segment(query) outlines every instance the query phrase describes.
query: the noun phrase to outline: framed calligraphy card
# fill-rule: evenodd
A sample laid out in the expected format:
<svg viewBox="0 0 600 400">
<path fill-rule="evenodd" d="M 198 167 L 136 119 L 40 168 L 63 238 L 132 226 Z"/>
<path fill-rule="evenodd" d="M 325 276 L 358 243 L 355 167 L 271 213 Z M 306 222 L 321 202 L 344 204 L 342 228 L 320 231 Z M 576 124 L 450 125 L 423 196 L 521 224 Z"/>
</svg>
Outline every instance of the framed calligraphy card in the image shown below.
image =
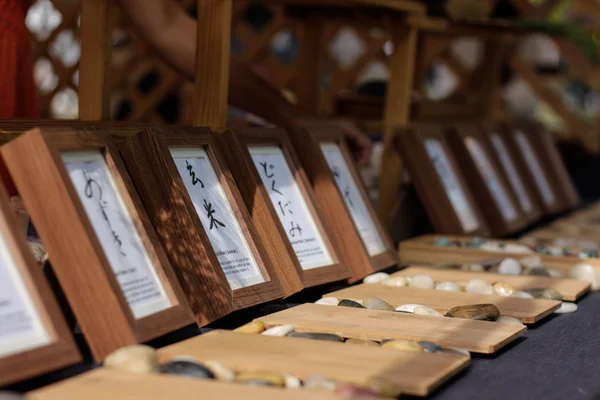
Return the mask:
<svg viewBox="0 0 600 400">
<path fill-rule="evenodd" d="M 62 317 L 60 309 L 40 268 L 36 263 L 23 233 L 18 227 L 14 213 L 4 188 L 0 184 L 0 387 L 77 363 L 81 358 L 70 332 Z"/>
<path fill-rule="evenodd" d="M 360 238 L 363 246 L 354 248 L 353 251 L 357 257 L 368 257 L 372 270 L 376 271 L 393 266 L 398 264 L 397 254 L 391 239 L 379 219 L 355 164 L 351 153 L 337 124 L 333 124 L 326 121 L 318 122 L 310 122 L 308 129 L 319 141 L 320 147 L 330 169 L 339 192 L 345 203 L 345 211 L 354 224 L 356 233 Z"/>
<path fill-rule="evenodd" d="M 169 257 L 178 270 L 190 272 L 200 275 L 211 271 L 212 275 L 190 288 L 189 297 L 196 293 L 210 293 L 211 301 L 219 303 L 228 299 L 236 310 L 283 297 L 278 277 L 263 247 L 232 178 L 227 164 L 218 145 L 207 128 L 162 128 L 148 128 L 120 144 L 121 152 L 150 217 Z M 207 303 L 198 303 L 196 312 L 200 314 Z"/>
<path fill-rule="evenodd" d="M 287 272 L 284 285 L 290 288 L 299 285 L 308 287 L 349 278 L 350 273 L 340 261 L 336 249 L 332 244 L 330 231 L 316 203 L 310 185 L 284 132 L 278 129 L 249 128 L 224 132 L 219 137 L 232 172 L 251 217 L 275 258 L 284 265 Z"/>
<path fill-rule="evenodd" d="M 538 154 L 535 150 L 529 134 L 523 125 L 504 126 L 503 133 L 505 141 L 517 164 L 519 170 L 527 185 L 533 188 L 538 203 L 546 214 L 552 214 L 560 212 L 565 209 L 558 194 L 551 180 L 550 175 L 545 166 L 541 161 Z"/>
<path fill-rule="evenodd" d="M 0 152 L 46 249 L 55 272 L 78 322 L 96 360 L 102 360 L 107 354 L 123 346 L 147 341 L 193 322 L 192 316 L 178 281 L 149 221 L 118 152 L 107 134 L 74 131 L 68 128 L 31 130 L 1 147 Z"/>
<path fill-rule="evenodd" d="M 439 126 L 431 124 L 423 124 L 407 128 L 397 132 L 395 145 L 405 163 L 418 193 L 435 229 L 439 233 L 489 236 L 489 229 L 476 202 L 467 185 L 454 156 L 451 152 L 446 139 Z"/>
<path fill-rule="evenodd" d="M 478 204 L 490 228 L 491 234 L 495 236 L 502 236 L 523 229 L 528 221 L 522 217 L 517 199 L 504 175 L 500 173 L 500 166 L 492 155 L 492 151 L 484 139 L 478 126 L 474 125 L 463 124 L 454 126 L 446 132 L 447 139 L 463 175 L 467 181 L 472 193 Z"/>
</svg>

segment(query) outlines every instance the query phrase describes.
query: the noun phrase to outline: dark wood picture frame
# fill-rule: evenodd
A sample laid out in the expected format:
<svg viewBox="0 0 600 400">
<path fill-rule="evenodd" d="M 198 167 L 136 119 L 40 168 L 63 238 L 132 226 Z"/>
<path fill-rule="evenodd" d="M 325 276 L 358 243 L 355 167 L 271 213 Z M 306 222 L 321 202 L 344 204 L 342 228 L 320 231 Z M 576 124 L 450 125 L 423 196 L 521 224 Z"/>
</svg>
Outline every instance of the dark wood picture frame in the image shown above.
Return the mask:
<svg viewBox="0 0 600 400">
<path fill-rule="evenodd" d="M 123 346 L 144 342 L 175 330 L 194 321 L 185 297 L 170 263 L 161 246 L 117 150 L 107 133 L 79 132 L 66 127 L 53 129 L 33 129 L 1 147 L 0 152 L 7 168 L 26 206 L 38 233 L 48 252 L 51 263 L 95 359 L 99 361 L 111 352 Z M 136 319 L 124 295 L 98 237 L 72 182 L 60 153 L 71 151 L 98 151 L 102 154 L 126 210 L 129 214 L 171 306 L 158 312 Z M 211 303 L 207 302 L 206 307 L 211 309 Z M 82 265 L 86 268 L 76 268 Z"/>
<path fill-rule="evenodd" d="M 121 153 L 142 200 L 168 255 L 183 281 L 197 280 L 194 275 L 203 276 L 202 281 L 186 289 L 190 298 L 204 293 L 220 293 L 210 301 L 223 301 L 223 295 L 232 300 L 233 310 L 244 308 L 283 297 L 284 293 L 280 288 L 278 274 L 282 271 L 277 271 L 268 257 L 231 175 L 230 169 L 217 142 L 208 128 L 179 127 L 175 128 L 156 127 L 148 128 L 120 143 Z M 183 180 L 178 172 L 170 148 L 203 149 L 207 153 L 218 180 L 228 200 L 265 282 L 233 290 L 229 284 Z M 197 316 L 201 314 L 206 305 L 200 302 L 192 306 Z M 206 324 L 209 320 L 199 319 L 199 323 Z"/>
<path fill-rule="evenodd" d="M 481 126 L 482 135 L 491 150 L 491 156 L 496 161 L 496 165 L 501 166 L 500 172 L 509 183 L 513 193 L 517 199 L 522 217 L 529 223 L 536 221 L 542 216 L 543 212 L 534 189 L 528 182 L 521 170 L 518 161 L 508 145 L 504 133 L 504 129 L 501 124 L 494 122 L 484 122 Z"/>
<path fill-rule="evenodd" d="M 541 160 L 534 146 L 529 131 L 530 126 L 522 123 L 502 124 L 502 133 L 506 144 L 512 154 L 521 176 L 528 186 L 532 188 L 539 204 L 545 215 L 555 214 L 561 212 L 566 208 L 561 199 L 545 165 Z M 526 159 L 521 146 L 517 138 L 518 133 L 521 133 L 523 138 L 528 142 L 534 159 Z M 547 185 L 550 194 L 544 195 L 542 188 L 546 186 L 542 181 L 538 181 L 536 175 L 537 173 L 530 168 L 530 163 L 533 165 L 539 165 L 539 173 L 541 173 Z"/>
<path fill-rule="evenodd" d="M 218 135 L 222 148 L 226 150 L 225 155 L 248 210 L 270 253 L 285 270 L 290 272 L 286 274 L 283 283 L 290 290 L 301 285 L 310 287 L 349 278 L 350 273 L 341 260 L 337 248 L 331 240 L 331 229 L 316 202 L 309 182 L 299 162 L 296 154 L 285 132 L 280 129 L 260 128 L 244 128 L 226 131 Z M 317 227 L 327 249 L 333 261 L 331 265 L 313 269 L 303 270 L 274 207 L 251 156 L 248 146 L 275 146 L 281 149 Z"/>
<path fill-rule="evenodd" d="M 82 359 L 52 291 L 40 267 L 36 263 L 24 234 L 19 228 L 4 187 L 0 183 L 0 224 L 3 228 L 4 244 L 14 261 L 17 271 L 33 303 L 33 307 L 37 313 L 50 339 L 50 343 L 3 357 L 0 356 L 0 387 L 78 363 Z"/>
<path fill-rule="evenodd" d="M 375 272 L 398 264 L 397 252 L 391 238 L 380 220 L 355 163 L 350 150 L 338 125 L 326 121 L 318 122 L 304 123 L 311 134 L 316 137 L 319 144 L 331 143 L 339 146 L 343 159 L 358 190 L 360 196 L 365 205 L 371 220 L 385 248 L 384 252 L 373 256 L 369 255 L 368 251 L 362 239 L 361 238 L 362 248 L 355 249 L 355 252 L 362 252 L 361 257 L 368 257 L 371 268 Z M 345 211 L 350 219 L 354 220 L 345 202 Z M 355 232 L 360 238 L 360 234 L 355 224 Z M 343 197 L 342 191 L 338 188 L 339 195 Z"/>
<path fill-rule="evenodd" d="M 416 189 L 421 199 L 435 229 L 437 233 L 452 234 L 461 234 L 489 236 L 489 228 L 459 168 L 455 157 L 452 153 L 441 127 L 435 124 L 419 124 L 399 130 L 395 138 L 395 145 L 406 165 Z M 434 139 L 439 143 L 452 169 L 463 196 L 472 212 L 475 227 L 469 230 L 464 226 L 456 212 L 442 181 L 426 149 L 425 144 L 427 139 Z"/>
<path fill-rule="evenodd" d="M 477 125 L 469 124 L 455 124 L 447 129 L 446 134 L 447 139 L 461 171 L 468 183 L 469 187 L 473 188 L 472 193 L 484 215 L 493 236 L 503 236 L 523 229 L 528 222 L 522 215 L 518 201 L 509 183 L 501 172 L 502 168 L 492 154 L 493 150 L 489 146 Z M 486 163 L 491 171 L 481 171 L 482 163 Z M 491 180 L 495 180 L 496 187 L 492 188 L 490 184 L 495 184 Z M 476 155 L 472 152 L 480 150 L 480 154 Z M 479 148 L 468 148 L 475 145 Z M 480 157 L 479 161 L 476 157 Z"/>
</svg>

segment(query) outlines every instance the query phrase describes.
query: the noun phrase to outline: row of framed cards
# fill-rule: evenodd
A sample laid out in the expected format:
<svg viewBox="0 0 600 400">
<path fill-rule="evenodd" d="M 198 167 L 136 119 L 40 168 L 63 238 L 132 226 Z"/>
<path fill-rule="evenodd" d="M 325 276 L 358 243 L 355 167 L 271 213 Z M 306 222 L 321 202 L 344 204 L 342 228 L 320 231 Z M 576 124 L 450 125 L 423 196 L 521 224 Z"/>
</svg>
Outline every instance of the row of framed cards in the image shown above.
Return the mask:
<svg viewBox="0 0 600 400">
<path fill-rule="evenodd" d="M 396 143 L 435 229 L 438 233 L 457 234 L 469 234 L 501 236 L 520 231 L 542 216 L 554 214 L 576 207 L 580 200 L 556 147 L 551 134 L 534 125 L 469 124 L 443 125 L 428 124 L 414 126 L 398 133 Z"/>
<path fill-rule="evenodd" d="M 111 137 L 111 126 L 86 127 L 73 122 L 71 126 L 35 128 L 1 146 L 4 174 L 22 198 L 61 287 L 96 361 L 124 345 L 144 342 L 195 322 L 201 326 L 239 309 L 291 295 L 307 287 L 342 280 L 355 281 L 374 271 L 397 264 L 396 251 L 376 216 L 341 134 L 330 126 L 314 126 L 300 141 L 314 145 L 306 173 L 286 132 L 274 129 L 252 129 L 216 134 L 202 128 L 150 128 L 118 138 Z M 4 189 L 0 188 L 0 338 L 0 386 L 79 361 L 80 357 L 60 312 L 16 222 Z"/>
</svg>

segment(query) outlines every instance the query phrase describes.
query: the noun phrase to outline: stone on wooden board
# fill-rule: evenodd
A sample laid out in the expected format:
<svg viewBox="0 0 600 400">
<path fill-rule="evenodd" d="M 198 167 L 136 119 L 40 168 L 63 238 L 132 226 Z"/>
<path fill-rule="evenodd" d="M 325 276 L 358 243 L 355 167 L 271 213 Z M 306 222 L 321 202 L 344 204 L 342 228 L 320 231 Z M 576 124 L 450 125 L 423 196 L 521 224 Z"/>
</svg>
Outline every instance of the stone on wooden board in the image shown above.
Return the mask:
<svg viewBox="0 0 600 400">
<path fill-rule="evenodd" d="M 420 315 L 438 316 L 442 316 L 443 318 L 443 314 L 432 308 L 423 306 L 414 307 L 413 314 Z"/>
<path fill-rule="evenodd" d="M 370 347 L 380 347 L 380 344 L 374 341 L 365 339 L 353 338 L 348 338 L 345 343 L 348 344 L 363 346 Z"/>
<path fill-rule="evenodd" d="M 394 276 L 396 277 L 391 277 L 381 282 L 382 284 L 387 286 L 404 287 L 408 285 L 408 280 L 403 276 Z"/>
<path fill-rule="evenodd" d="M 235 372 L 232 370 L 226 367 L 218 361 L 214 360 L 208 360 L 204 362 L 204 366 L 210 370 L 216 378 L 221 381 L 225 381 L 229 382 L 234 380 L 235 376 Z"/>
<path fill-rule="evenodd" d="M 214 379 L 215 376 L 210 369 L 197 362 L 185 359 L 175 359 L 159 366 L 158 372 L 162 374 L 177 375 L 193 378 L 208 379 Z"/>
<path fill-rule="evenodd" d="M 596 291 L 600 289 L 600 278 L 597 273 L 595 268 L 591 265 L 586 263 L 579 263 L 571 268 L 569 271 L 569 277 L 575 279 L 582 280 L 590 282 L 592 291 Z"/>
<path fill-rule="evenodd" d="M 475 278 L 470 280 L 467 284 L 465 288 L 465 292 L 477 294 L 485 294 L 490 295 L 495 293 L 492 285 L 481 279 Z"/>
<path fill-rule="evenodd" d="M 149 346 L 145 345 L 133 345 L 131 346 L 123 347 L 109 354 L 105 359 L 103 363 L 104 367 L 112 370 L 144 374 L 154 372 L 157 368 L 159 363 L 156 350 Z"/>
<path fill-rule="evenodd" d="M 499 264 L 498 269 L 498 274 L 509 275 L 520 275 L 522 271 L 522 267 L 520 263 L 516 260 L 512 258 L 506 258 Z"/>
<path fill-rule="evenodd" d="M 451 308 L 446 314 L 447 317 L 467 319 L 486 321 L 496 321 L 500 315 L 500 311 L 495 305 L 491 304 L 477 304 L 473 305 L 459 306 Z"/>
<path fill-rule="evenodd" d="M 428 275 L 423 274 L 419 274 L 409 278 L 408 283 L 409 281 L 409 287 L 417 288 L 432 289 L 434 288 L 435 284 L 434 280 Z"/>
<path fill-rule="evenodd" d="M 381 299 L 376 297 L 370 296 L 363 299 L 363 306 L 368 309 L 384 311 L 395 311 L 394 307 L 389 304 Z"/>
<path fill-rule="evenodd" d="M 258 321 L 253 321 L 251 322 L 246 324 L 242 326 L 235 329 L 234 328 L 234 332 L 257 334 L 262 333 L 265 329 L 264 325 L 262 322 Z"/>
<path fill-rule="evenodd" d="M 363 279 L 363 283 L 370 284 L 378 284 L 384 281 L 390 277 L 390 275 L 384 272 L 378 272 L 367 276 Z"/>
<path fill-rule="evenodd" d="M 332 297 L 323 297 L 315 302 L 315 304 L 326 305 L 332 306 L 336 306 L 338 305 L 340 301 L 336 298 Z"/>
<path fill-rule="evenodd" d="M 459 292 L 463 290 L 462 289 L 461 287 L 458 283 L 447 281 L 443 282 L 440 282 L 435 285 L 435 290 L 447 291 Z"/>
<path fill-rule="evenodd" d="M 295 329 L 293 325 L 279 325 L 266 330 L 262 333 L 262 335 L 269 336 L 286 336 L 295 331 L 293 330 Z"/>
<path fill-rule="evenodd" d="M 516 288 L 509 284 L 504 282 L 497 282 L 492 285 L 495 293 L 498 295 L 507 297 L 511 296 L 516 292 L 517 292 Z"/>
<path fill-rule="evenodd" d="M 337 342 L 342 342 L 344 341 L 342 337 L 334 334 L 326 333 L 321 333 L 299 332 L 293 332 L 287 335 L 289 337 L 301 338 L 317 340 Z"/>
<path fill-rule="evenodd" d="M 569 302 L 563 302 L 560 307 L 556 310 L 553 312 L 559 314 L 571 313 L 577 311 L 578 307 L 577 304 Z"/>
<path fill-rule="evenodd" d="M 519 319 L 509 316 L 501 316 L 495 321 L 498 322 L 503 323 L 520 325 L 524 325 Z"/>
<path fill-rule="evenodd" d="M 254 372 L 243 372 L 238 374 L 235 380 L 237 382 L 245 383 L 250 385 L 259 386 L 270 386 L 281 387 L 285 386 L 285 380 L 284 376 L 280 374 L 267 371 L 256 371 Z"/>
<path fill-rule="evenodd" d="M 409 340 L 403 340 L 400 339 L 396 340 L 391 340 L 383 342 L 381 346 L 382 348 L 398 350 L 406 351 L 419 352 L 423 352 L 425 351 L 421 345 L 417 342 Z"/>
<path fill-rule="evenodd" d="M 442 346 L 436 343 L 429 341 L 419 341 L 418 344 L 423 348 L 425 352 L 430 352 L 434 353 L 442 351 Z"/>
<path fill-rule="evenodd" d="M 344 299 L 339 302 L 338 306 L 342 307 L 357 308 L 364 308 L 362 309 L 366 308 L 358 302 L 351 300 L 348 299 Z"/>
<path fill-rule="evenodd" d="M 425 306 L 418 304 L 404 304 L 404 305 L 397 306 L 395 310 L 399 312 L 412 313 L 414 313 L 415 308 L 418 307 L 425 307 Z"/>
</svg>

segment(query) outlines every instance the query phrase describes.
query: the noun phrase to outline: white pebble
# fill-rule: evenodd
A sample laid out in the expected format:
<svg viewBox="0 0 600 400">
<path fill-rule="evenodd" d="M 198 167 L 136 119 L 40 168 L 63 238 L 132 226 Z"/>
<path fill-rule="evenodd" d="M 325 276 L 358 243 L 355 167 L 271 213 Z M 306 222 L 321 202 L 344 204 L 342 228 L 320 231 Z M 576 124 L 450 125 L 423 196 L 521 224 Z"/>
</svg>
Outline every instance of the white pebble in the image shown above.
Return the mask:
<svg viewBox="0 0 600 400">
<path fill-rule="evenodd" d="M 578 307 L 577 304 L 569 302 L 563 302 L 560 307 L 560 308 L 553 312 L 558 314 L 567 313 L 571 313 L 577 311 Z"/>
<path fill-rule="evenodd" d="M 276 326 L 267 330 L 263 332 L 262 331 L 262 335 L 271 336 L 285 336 L 289 334 L 290 333 L 294 332 L 294 326 L 292 325 L 279 325 L 281 326 Z"/>
<path fill-rule="evenodd" d="M 529 293 L 522 291 L 517 291 L 512 294 L 512 297 L 515 297 L 529 299 L 533 299 L 534 297 Z"/>
<path fill-rule="evenodd" d="M 465 291 L 469 293 L 486 294 L 490 295 L 495 293 L 492 285 L 481 279 L 475 278 L 470 280 L 466 286 Z"/>
<path fill-rule="evenodd" d="M 235 373 L 230 369 L 226 367 L 218 361 L 214 360 L 208 360 L 203 362 L 204 366 L 210 370 L 215 376 L 218 380 L 223 381 L 229 382 L 233 381 L 235 377 Z"/>
<path fill-rule="evenodd" d="M 462 287 L 458 284 L 454 282 L 447 281 L 445 282 L 440 282 L 436 284 L 435 289 L 437 289 L 435 290 L 460 292 Z"/>
<path fill-rule="evenodd" d="M 531 256 L 520 259 L 519 262 L 522 266 L 530 268 L 539 267 L 543 266 L 543 264 L 540 256 L 538 255 L 533 255 L 535 256 Z"/>
<path fill-rule="evenodd" d="M 300 389 L 302 386 L 300 379 L 295 376 L 287 374 L 283 374 L 285 387 L 287 389 Z"/>
<path fill-rule="evenodd" d="M 498 271 L 499 274 L 510 275 L 520 275 L 522 270 L 520 263 L 516 260 L 512 258 L 506 258 L 499 264 Z"/>
<path fill-rule="evenodd" d="M 372 284 L 378 284 L 389 278 L 390 276 L 389 274 L 382 272 L 378 272 L 365 277 L 363 280 L 363 283 Z"/>
<path fill-rule="evenodd" d="M 403 276 L 394 276 L 396 277 L 391 277 L 381 282 L 383 285 L 399 287 L 404 287 L 408 285 L 408 280 Z"/>
<path fill-rule="evenodd" d="M 336 306 L 338 305 L 340 301 L 336 298 L 332 297 L 325 297 L 316 301 L 315 304 L 325 305 Z"/>
<path fill-rule="evenodd" d="M 521 325 L 525 325 L 518 319 L 513 317 L 507 316 L 500 316 L 496 321 L 496 322 L 512 324 Z"/>
<path fill-rule="evenodd" d="M 143 374 L 152 372 L 158 367 L 158 356 L 156 350 L 149 346 L 145 345 L 133 345 L 121 348 L 109 354 L 104 360 L 103 364 L 105 368 L 120 371 Z"/>
<path fill-rule="evenodd" d="M 428 307 L 422 306 L 417 306 L 419 307 L 415 307 L 413 313 L 419 315 L 426 315 L 437 316 L 444 317 L 441 313 L 434 309 Z"/>
<path fill-rule="evenodd" d="M 560 271 L 553 269 L 546 269 L 546 270 L 550 275 L 550 277 L 555 278 L 563 278 L 564 276 L 564 274 Z"/>
<path fill-rule="evenodd" d="M 419 274 L 414 276 L 410 278 L 409 283 L 409 287 L 419 288 L 432 289 L 434 288 L 435 284 L 434 280 L 428 275 L 423 274 Z"/>
<path fill-rule="evenodd" d="M 419 304 L 405 304 L 403 305 L 399 306 L 394 310 L 398 311 L 414 313 L 414 311 L 416 307 L 425 307 Z"/>
<path fill-rule="evenodd" d="M 570 269 L 568 274 L 570 278 L 587 281 L 591 283 L 591 291 L 597 291 L 600 287 L 600 279 L 596 270 L 592 265 L 585 263 L 579 263 Z"/>
</svg>

